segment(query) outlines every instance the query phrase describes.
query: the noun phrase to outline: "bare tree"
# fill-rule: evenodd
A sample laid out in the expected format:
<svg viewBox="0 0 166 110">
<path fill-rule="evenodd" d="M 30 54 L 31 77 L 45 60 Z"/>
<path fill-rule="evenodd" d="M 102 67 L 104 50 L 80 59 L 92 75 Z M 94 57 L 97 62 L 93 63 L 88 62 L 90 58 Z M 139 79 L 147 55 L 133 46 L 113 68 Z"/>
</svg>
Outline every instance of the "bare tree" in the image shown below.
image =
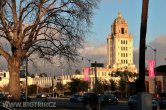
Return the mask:
<svg viewBox="0 0 166 110">
<path fill-rule="evenodd" d="M 13 100 L 19 100 L 19 95 L 20 91 L 19 84 L 19 76 L 20 66 L 21 62 L 24 57 L 28 57 L 33 54 L 37 54 L 40 58 L 44 58 L 51 61 L 52 56 L 62 56 L 70 60 L 74 60 L 78 54 L 78 48 L 82 46 L 81 43 L 85 36 L 85 32 L 87 32 L 89 27 L 91 23 L 91 18 L 93 14 L 93 10 L 96 6 L 99 0 L 1 0 L 0 3 L 0 41 L 6 42 L 5 45 L 0 43 L 0 54 L 5 58 L 7 62 L 10 75 L 9 90 L 10 94 L 13 96 Z M 9 50 L 5 48 L 7 43 L 9 49 Z"/>
</svg>

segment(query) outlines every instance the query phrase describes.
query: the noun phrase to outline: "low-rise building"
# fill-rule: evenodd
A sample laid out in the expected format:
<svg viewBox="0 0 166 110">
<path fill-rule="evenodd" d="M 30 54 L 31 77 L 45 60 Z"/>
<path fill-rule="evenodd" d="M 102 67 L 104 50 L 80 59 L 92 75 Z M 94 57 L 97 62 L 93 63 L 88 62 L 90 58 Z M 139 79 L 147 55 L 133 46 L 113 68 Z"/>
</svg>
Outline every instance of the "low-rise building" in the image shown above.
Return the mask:
<svg viewBox="0 0 166 110">
<path fill-rule="evenodd" d="M 0 72 L 0 87 L 3 88 L 4 86 L 8 86 L 9 80 L 9 72 L 4 70 L 3 70 L 1 71 Z"/>
<path fill-rule="evenodd" d="M 155 95 L 155 94 L 166 93 L 166 68 L 165 70 L 166 66 L 164 65 L 162 65 L 158 67 L 157 66 L 155 76 L 152 77 L 148 76 L 148 72 L 147 75 L 145 77 L 145 88 L 146 92 L 148 92 Z"/>
</svg>

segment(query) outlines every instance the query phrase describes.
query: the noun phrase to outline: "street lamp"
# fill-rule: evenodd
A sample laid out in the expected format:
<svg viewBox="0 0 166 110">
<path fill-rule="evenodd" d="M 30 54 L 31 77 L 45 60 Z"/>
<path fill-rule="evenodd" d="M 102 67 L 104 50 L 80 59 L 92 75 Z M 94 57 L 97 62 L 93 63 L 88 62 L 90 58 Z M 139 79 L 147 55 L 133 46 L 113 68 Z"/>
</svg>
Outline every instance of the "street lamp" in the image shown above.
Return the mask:
<svg viewBox="0 0 166 110">
<path fill-rule="evenodd" d="M 57 66 L 59 67 L 61 71 L 60 82 L 62 85 L 62 91 L 61 92 L 63 97 L 64 95 L 64 88 L 63 81 L 64 79 L 63 78 L 64 74 L 63 76 L 64 72 L 63 66 L 64 68 L 63 64 L 65 63 L 61 60 L 63 59 L 60 59 L 60 65 Z"/>
<path fill-rule="evenodd" d="M 28 76 L 28 57 L 26 56 L 22 58 L 21 67 L 22 65 L 25 72 L 25 76 L 26 84 L 26 101 L 27 103 L 28 90 L 28 81 L 27 76 L 28 78 L 27 74 Z"/>
<path fill-rule="evenodd" d="M 95 77 L 94 81 L 94 84 L 95 90 L 94 90 L 96 94 L 97 92 L 97 86 L 98 88 L 97 83 L 97 62 L 96 60 L 94 64 L 92 64 L 93 66 L 91 67 L 94 67 L 94 76 L 95 74 L 94 79 Z M 89 61 L 89 73 L 90 71 L 91 64 L 90 66 L 91 59 L 90 59 L 86 57 L 81 56 L 83 61 L 83 59 L 85 59 Z M 92 83 L 92 81 L 90 80 L 91 85 Z M 92 89 L 92 84 L 91 87 Z"/>
<path fill-rule="evenodd" d="M 89 71 L 90 83 L 90 89 L 94 88 L 92 87 L 93 83 L 92 85 L 92 79 L 90 75 L 91 75 L 90 72 L 91 63 L 91 59 L 83 56 L 79 56 L 83 58 L 81 59 L 84 60 L 84 59 L 88 61 L 89 63 Z"/>
<path fill-rule="evenodd" d="M 157 49 L 152 47 L 148 45 L 145 45 L 150 48 L 152 49 L 150 50 L 153 50 L 155 54 L 155 70 L 154 68 L 155 74 L 155 93 L 157 93 L 157 88 L 156 75 L 157 74 L 156 71 L 156 55 Z M 157 97 L 157 94 L 156 95 Z"/>
</svg>

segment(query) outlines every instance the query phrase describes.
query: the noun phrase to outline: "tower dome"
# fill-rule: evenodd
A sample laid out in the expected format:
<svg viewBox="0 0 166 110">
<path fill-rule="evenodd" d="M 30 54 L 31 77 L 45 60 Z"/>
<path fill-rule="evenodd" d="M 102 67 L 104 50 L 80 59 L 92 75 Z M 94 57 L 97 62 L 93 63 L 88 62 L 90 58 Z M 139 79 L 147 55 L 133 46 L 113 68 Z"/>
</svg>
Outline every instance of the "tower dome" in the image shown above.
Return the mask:
<svg viewBox="0 0 166 110">
<path fill-rule="evenodd" d="M 118 17 L 114 20 L 113 24 L 118 23 L 127 23 L 125 19 L 122 17 L 122 13 L 120 12 L 118 12 Z"/>
<path fill-rule="evenodd" d="M 118 12 L 118 16 L 117 17 L 112 24 L 111 27 L 112 34 L 128 34 L 128 25 L 126 21 L 122 16 L 121 12 Z"/>
</svg>

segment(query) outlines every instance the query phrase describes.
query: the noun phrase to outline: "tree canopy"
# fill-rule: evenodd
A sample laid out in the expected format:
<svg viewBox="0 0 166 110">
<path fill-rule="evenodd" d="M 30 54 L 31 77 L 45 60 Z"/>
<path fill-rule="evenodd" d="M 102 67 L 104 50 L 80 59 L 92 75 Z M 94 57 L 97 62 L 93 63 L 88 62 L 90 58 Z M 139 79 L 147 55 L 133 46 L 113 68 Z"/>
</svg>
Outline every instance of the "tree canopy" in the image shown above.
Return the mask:
<svg viewBox="0 0 166 110">
<path fill-rule="evenodd" d="M 0 52 L 7 60 L 12 55 L 19 57 L 29 56 L 33 53 L 39 54 L 39 57 L 46 58 L 49 56 L 61 55 L 73 60 L 73 56 L 78 54 L 77 48 L 81 46 L 81 42 L 84 36 L 84 33 L 88 31 L 89 24 L 91 24 L 91 18 L 93 13 L 92 10 L 95 6 L 97 2 L 96 0 L 1 0 L 0 19 L 0 37 L 5 40 L 10 44 L 11 50 L 11 55 L 4 49 L 5 47 L 1 45 Z"/>
<path fill-rule="evenodd" d="M 89 86 L 89 82 L 78 79 L 72 79 L 72 80 L 69 84 L 69 88 L 72 93 L 83 92 L 83 91 L 87 91 Z"/>
<path fill-rule="evenodd" d="M 97 6 L 98 0 L 0 0 L 0 54 L 5 58 L 7 62 L 10 75 L 9 90 L 13 100 L 19 100 L 20 89 L 19 86 L 19 77 L 20 65 L 23 59 L 28 57 L 34 54 L 41 58 L 47 59 L 48 61 L 52 61 L 51 58 L 55 56 L 65 57 L 68 60 L 74 61 L 75 57 L 79 55 L 78 48 L 82 47 L 82 43 L 85 37 L 85 33 L 88 32 L 89 28 L 91 24 L 91 20 L 93 13 L 93 9 Z"/>
</svg>

